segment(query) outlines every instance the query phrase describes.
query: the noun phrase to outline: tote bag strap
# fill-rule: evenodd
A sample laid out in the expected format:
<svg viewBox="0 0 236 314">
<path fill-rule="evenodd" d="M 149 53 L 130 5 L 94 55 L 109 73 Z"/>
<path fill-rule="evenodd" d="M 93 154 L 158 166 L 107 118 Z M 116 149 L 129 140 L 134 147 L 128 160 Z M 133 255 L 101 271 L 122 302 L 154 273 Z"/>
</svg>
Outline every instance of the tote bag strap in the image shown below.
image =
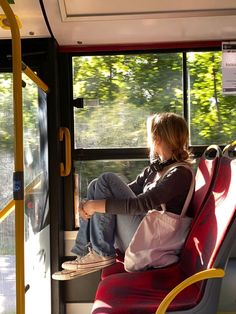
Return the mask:
<svg viewBox="0 0 236 314">
<path fill-rule="evenodd" d="M 190 186 L 189 191 L 184 204 L 181 212 L 180 217 L 184 217 L 186 213 L 189 206 L 190 202 L 191 201 L 195 186 L 195 175 L 193 170 L 191 166 L 188 164 L 184 162 L 179 162 L 166 168 L 166 170 L 161 173 L 159 180 L 163 179 L 167 174 L 175 168 L 179 166 L 183 166 L 191 171 L 192 175 L 191 185 Z M 166 210 L 166 206 L 165 204 L 161 204 L 161 207 L 164 213 Z"/>
</svg>

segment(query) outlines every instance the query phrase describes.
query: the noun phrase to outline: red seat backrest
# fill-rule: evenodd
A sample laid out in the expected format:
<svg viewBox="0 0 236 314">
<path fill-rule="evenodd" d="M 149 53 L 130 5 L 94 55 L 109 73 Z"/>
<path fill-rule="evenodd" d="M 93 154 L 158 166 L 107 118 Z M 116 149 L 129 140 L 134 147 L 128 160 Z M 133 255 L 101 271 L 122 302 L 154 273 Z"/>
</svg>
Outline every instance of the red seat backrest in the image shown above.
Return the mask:
<svg viewBox="0 0 236 314">
<path fill-rule="evenodd" d="M 203 207 L 192 227 L 190 231 L 181 255 L 180 264 L 185 273 L 189 276 L 201 270 L 210 268 L 214 263 L 217 253 L 223 242 L 225 236 L 230 225 L 235 218 L 236 202 L 236 159 L 231 159 L 224 155 L 220 160 L 218 171 L 214 186 Z"/>
<path fill-rule="evenodd" d="M 193 200 L 193 216 L 196 217 L 199 212 L 208 196 L 213 185 L 217 174 L 218 166 L 219 162 L 222 152 L 219 146 L 215 145 L 210 145 L 204 152 L 199 161 L 195 177 L 195 192 Z"/>
</svg>

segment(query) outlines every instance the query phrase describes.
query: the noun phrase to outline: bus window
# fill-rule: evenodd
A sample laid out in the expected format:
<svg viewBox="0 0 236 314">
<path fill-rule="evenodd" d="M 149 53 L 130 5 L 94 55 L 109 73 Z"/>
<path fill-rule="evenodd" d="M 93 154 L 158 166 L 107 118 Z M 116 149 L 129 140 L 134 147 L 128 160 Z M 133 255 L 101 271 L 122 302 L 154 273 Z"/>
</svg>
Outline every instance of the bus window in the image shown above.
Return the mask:
<svg viewBox="0 0 236 314">
<path fill-rule="evenodd" d="M 191 132 L 190 141 L 191 145 L 209 145 L 213 143 L 223 145 L 235 139 L 236 135 L 236 121 L 235 100 L 235 96 L 222 96 L 222 79 L 221 68 L 222 52 L 191 52 L 187 54 L 187 60 L 189 84 L 189 96 L 190 132 Z"/>
<path fill-rule="evenodd" d="M 170 111 L 182 114 L 183 109 L 182 90 L 182 56 L 178 53 L 153 53 L 151 54 L 115 55 L 97 56 L 79 56 L 73 57 L 73 98 L 84 98 L 83 108 L 76 108 L 74 112 L 75 144 L 75 148 L 125 148 L 146 147 L 146 118 L 152 113 L 164 111 Z"/>
<path fill-rule="evenodd" d="M 188 104 L 183 104 L 183 97 L 182 74 L 183 66 L 181 53 L 160 53 L 104 56 L 79 56 L 73 57 L 73 98 L 84 98 L 82 108 L 76 108 L 74 112 L 75 130 L 75 148 L 146 147 L 145 118 L 154 112 L 163 111 L 172 111 L 182 114 L 184 106 L 188 106 L 191 145 L 209 145 L 213 143 L 224 145 L 235 138 L 236 126 L 234 96 L 222 96 L 222 82 L 221 65 L 222 53 L 218 51 L 209 51 L 207 52 L 187 52 L 188 89 Z"/>
</svg>

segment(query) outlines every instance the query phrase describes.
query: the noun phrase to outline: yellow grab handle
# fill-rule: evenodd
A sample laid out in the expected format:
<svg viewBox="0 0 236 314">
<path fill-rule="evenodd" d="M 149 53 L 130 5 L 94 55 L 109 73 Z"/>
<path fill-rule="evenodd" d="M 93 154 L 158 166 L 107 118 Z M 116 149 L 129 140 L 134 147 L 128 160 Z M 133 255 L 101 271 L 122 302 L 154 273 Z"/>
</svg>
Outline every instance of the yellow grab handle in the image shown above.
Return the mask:
<svg viewBox="0 0 236 314">
<path fill-rule="evenodd" d="M 34 73 L 23 61 L 22 63 L 22 70 L 32 81 L 36 83 L 38 87 L 39 87 L 46 93 L 50 92 L 49 91 L 49 87 Z"/>
<path fill-rule="evenodd" d="M 0 223 L 6 219 L 13 211 L 14 209 L 15 211 L 15 202 L 16 201 L 12 200 L 0 211 Z"/>
<path fill-rule="evenodd" d="M 165 314 L 169 305 L 178 294 L 187 287 L 199 281 L 212 278 L 220 278 L 224 277 L 225 273 L 223 269 L 212 268 L 210 269 L 204 270 L 197 273 L 189 277 L 179 284 L 174 288 L 172 290 L 162 301 L 157 309 L 155 314 Z"/>
<path fill-rule="evenodd" d="M 71 138 L 69 129 L 65 127 L 60 127 L 59 132 L 59 140 L 62 141 L 65 137 L 65 166 L 61 161 L 60 166 L 60 175 L 63 176 L 67 176 L 70 174 L 71 170 Z"/>
</svg>

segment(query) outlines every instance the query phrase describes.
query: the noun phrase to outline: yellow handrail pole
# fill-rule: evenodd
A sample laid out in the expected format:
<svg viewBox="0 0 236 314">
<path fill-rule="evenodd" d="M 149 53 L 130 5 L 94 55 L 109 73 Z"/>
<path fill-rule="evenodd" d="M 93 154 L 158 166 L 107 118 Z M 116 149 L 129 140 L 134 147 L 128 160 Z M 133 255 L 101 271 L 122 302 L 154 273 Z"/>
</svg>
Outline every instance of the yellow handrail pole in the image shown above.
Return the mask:
<svg viewBox="0 0 236 314">
<path fill-rule="evenodd" d="M 36 83 L 38 87 L 39 87 L 46 93 L 50 92 L 49 91 L 49 87 L 34 73 L 23 61 L 22 63 L 22 70 L 32 81 Z"/>
<path fill-rule="evenodd" d="M 0 223 L 6 219 L 14 210 L 15 208 L 15 204 L 14 200 L 11 200 L 0 212 Z"/>
<path fill-rule="evenodd" d="M 14 160 L 15 170 L 13 180 L 13 191 L 15 202 L 15 235 L 16 258 L 16 314 L 25 314 L 25 295 L 24 272 L 24 186 L 23 179 L 24 175 L 23 162 L 23 128 L 22 105 L 22 80 L 21 73 L 22 69 L 21 64 L 21 43 L 19 30 L 15 16 L 10 6 L 6 0 L 0 0 L 0 4 L 8 20 L 10 26 L 12 37 L 13 72 L 13 91 L 14 113 Z"/>
</svg>

